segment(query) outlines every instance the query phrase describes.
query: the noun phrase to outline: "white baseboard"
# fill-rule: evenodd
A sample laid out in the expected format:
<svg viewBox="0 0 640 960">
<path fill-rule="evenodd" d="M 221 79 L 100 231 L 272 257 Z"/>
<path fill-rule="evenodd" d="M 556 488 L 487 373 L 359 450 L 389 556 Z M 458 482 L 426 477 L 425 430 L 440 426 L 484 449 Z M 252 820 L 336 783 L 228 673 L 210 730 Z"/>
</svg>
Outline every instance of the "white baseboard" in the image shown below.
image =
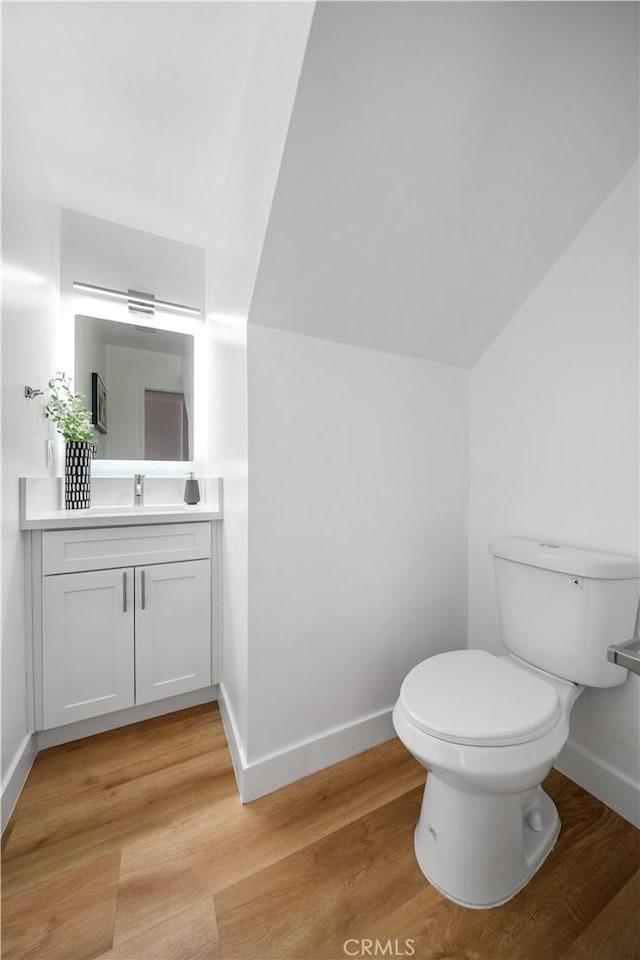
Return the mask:
<svg viewBox="0 0 640 960">
<path fill-rule="evenodd" d="M 568 740 L 554 765 L 558 770 L 609 807 L 633 825 L 640 829 L 640 785 L 590 751 Z"/>
<path fill-rule="evenodd" d="M 228 744 L 235 776 L 241 801 L 243 802 L 244 772 L 247 766 L 246 757 L 235 716 L 231 707 L 224 683 L 220 683 L 218 701 L 225 734 Z"/>
<path fill-rule="evenodd" d="M 171 713 L 176 711 L 217 700 L 218 686 L 214 686 L 186 693 L 93 718 L 35 733 L 37 750 L 41 750 L 54 746 L 80 739 L 137 722 Z"/>
<path fill-rule="evenodd" d="M 268 754 L 248 762 L 233 717 L 221 690 L 221 712 L 229 745 L 242 803 L 249 802 L 309 775 L 393 738 L 395 734 L 391 719 L 392 711 L 391 707 L 364 717 L 354 722 L 323 732 L 317 736 L 294 743 L 283 750 Z"/>
<path fill-rule="evenodd" d="M 30 734 L 26 734 L 1 785 L 0 804 L 0 812 L 1 832 L 3 833 L 23 788 L 37 753 L 35 737 Z"/>
</svg>

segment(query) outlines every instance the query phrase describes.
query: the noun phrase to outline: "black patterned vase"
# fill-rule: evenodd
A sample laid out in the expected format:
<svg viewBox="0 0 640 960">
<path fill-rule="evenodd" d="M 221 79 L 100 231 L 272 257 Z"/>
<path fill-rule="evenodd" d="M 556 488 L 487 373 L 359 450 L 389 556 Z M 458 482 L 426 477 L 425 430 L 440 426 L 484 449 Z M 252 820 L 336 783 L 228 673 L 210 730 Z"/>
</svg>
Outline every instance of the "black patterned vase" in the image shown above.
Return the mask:
<svg viewBox="0 0 640 960">
<path fill-rule="evenodd" d="M 95 455 L 95 448 L 93 443 L 88 441 L 67 441 L 65 445 L 65 509 L 84 509 L 90 507 L 91 495 L 90 480 L 91 482 L 90 465 L 91 460 Z"/>
</svg>

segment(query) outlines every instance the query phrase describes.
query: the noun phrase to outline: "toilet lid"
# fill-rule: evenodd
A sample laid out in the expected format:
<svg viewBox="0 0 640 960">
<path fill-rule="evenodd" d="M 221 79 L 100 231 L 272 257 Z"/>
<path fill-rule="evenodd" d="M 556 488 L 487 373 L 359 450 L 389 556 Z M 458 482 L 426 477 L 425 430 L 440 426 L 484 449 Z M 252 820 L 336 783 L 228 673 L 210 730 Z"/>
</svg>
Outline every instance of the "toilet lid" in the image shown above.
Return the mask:
<svg viewBox="0 0 640 960">
<path fill-rule="evenodd" d="M 559 701 L 555 687 L 505 659 L 480 650 L 459 650 L 436 655 L 417 665 L 406 677 L 400 690 L 400 702 L 408 718 L 418 727 L 436 738 L 460 744 L 489 746 L 521 743 L 539 737 L 554 726 L 560 714 Z"/>
</svg>

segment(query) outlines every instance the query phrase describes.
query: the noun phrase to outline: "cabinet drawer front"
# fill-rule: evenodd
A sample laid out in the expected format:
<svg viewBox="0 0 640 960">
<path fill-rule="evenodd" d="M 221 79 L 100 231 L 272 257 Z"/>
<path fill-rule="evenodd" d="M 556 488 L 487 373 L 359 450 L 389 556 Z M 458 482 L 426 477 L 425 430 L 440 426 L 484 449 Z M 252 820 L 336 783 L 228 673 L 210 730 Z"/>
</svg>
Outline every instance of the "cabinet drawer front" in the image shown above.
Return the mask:
<svg viewBox="0 0 640 960">
<path fill-rule="evenodd" d="M 211 528 L 208 522 L 185 523 L 111 528 L 81 529 L 44 532 L 42 540 L 43 562 L 43 574 L 57 574 L 140 565 L 209 558 L 211 554 Z"/>
</svg>

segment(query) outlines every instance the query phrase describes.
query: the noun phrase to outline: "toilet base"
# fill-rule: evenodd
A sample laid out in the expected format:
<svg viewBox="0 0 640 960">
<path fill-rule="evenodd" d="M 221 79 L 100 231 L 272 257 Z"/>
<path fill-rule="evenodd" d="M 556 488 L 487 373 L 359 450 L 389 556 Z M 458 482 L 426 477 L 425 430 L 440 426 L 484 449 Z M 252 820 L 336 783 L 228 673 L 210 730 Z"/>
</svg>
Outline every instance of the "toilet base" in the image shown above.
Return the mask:
<svg viewBox="0 0 640 960">
<path fill-rule="evenodd" d="M 560 820 L 553 801 L 539 786 L 523 793 L 509 794 L 478 794 L 460 790 L 429 772 L 420 817 L 415 833 L 415 853 L 420 868 L 431 884 L 447 898 L 460 905 L 474 909 L 489 909 L 506 903 L 526 885 L 552 850 L 560 831 Z"/>
</svg>

